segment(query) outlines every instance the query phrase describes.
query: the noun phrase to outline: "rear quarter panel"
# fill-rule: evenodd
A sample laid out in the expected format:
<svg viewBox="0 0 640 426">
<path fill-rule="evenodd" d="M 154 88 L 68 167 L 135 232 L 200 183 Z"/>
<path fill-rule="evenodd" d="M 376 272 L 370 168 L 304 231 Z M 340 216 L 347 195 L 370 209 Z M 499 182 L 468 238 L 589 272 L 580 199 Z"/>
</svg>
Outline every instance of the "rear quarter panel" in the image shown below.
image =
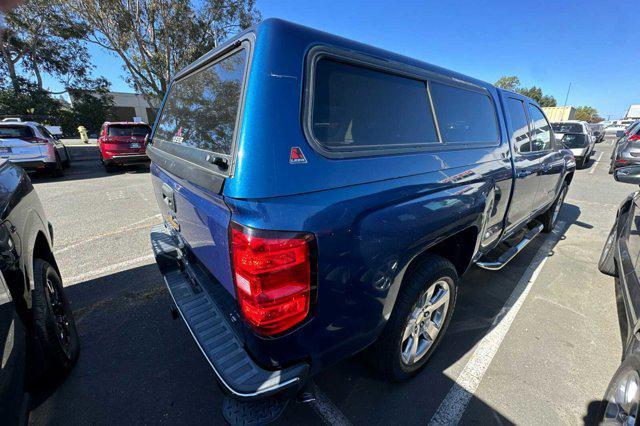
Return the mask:
<svg viewBox="0 0 640 426">
<path fill-rule="evenodd" d="M 493 160 L 487 162 L 373 183 L 285 197 L 249 200 L 225 199 L 231 210 L 233 220 L 244 225 L 265 229 L 286 230 L 301 230 L 315 233 L 318 245 L 318 290 L 316 303 L 310 321 L 288 335 L 271 340 L 254 337 L 245 340 L 249 350 L 262 364 L 276 366 L 289 363 L 310 356 L 313 370 L 318 370 L 358 351 L 370 344 L 382 330 L 393 309 L 405 272 L 413 259 L 441 240 L 471 227 L 478 233 L 487 232 L 489 220 L 501 225 L 511 187 L 511 167 L 509 161 Z"/>
</svg>

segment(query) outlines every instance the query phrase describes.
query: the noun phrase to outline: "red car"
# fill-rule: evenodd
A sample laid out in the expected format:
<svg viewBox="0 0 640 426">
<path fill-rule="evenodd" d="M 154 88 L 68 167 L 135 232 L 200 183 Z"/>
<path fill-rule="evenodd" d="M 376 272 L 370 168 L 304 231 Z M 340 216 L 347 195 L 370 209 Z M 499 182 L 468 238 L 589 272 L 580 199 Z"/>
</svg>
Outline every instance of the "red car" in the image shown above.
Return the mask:
<svg viewBox="0 0 640 426">
<path fill-rule="evenodd" d="M 101 161 L 108 173 L 114 171 L 116 166 L 122 166 L 128 164 L 135 164 L 148 163 L 149 159 L 146 153 L 146 136 L 151 133 L 151 128 L 148 124 L 139 122 L 105 122 L 102 126 L 98 140 L 98 144 L 100 152 Z"/>
</svg>

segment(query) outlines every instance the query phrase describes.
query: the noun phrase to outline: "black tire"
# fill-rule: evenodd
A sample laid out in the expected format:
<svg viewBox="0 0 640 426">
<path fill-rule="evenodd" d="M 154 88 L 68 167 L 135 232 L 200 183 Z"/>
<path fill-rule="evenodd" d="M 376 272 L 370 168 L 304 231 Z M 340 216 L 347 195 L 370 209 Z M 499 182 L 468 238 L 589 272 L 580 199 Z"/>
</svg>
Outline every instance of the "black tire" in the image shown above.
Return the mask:
<svg viewBox="0 0 640 426">
<path fill-rule="evenodd" d="M 34 323 L 34 336 L 36 347 L 42 354 L 42 360 L 44 364 L 40 370 L 44 378 L 58 379 L 64 377 L 74 366 L 78 358 L 80 349 L 79 338 L 72 310 L 63 289 L 62 282 L 56 270 L 47 262 L 37 258 L 34 263 L 33 319 Z"/>
<path fill-rule="evenodd" d="M 598 269 L 604 274 L 614 277 L 618 277 L 617 267 L 614 255 L 615 255 L 614 245 L 616 234 L 616 225 L 615 223 L 611 230 L 603 248 L 598 264 Z"/>
<path fill-rule="evenodd" d="M 51 174 L 52 177 L 60 177 L 64 176 L 64 169 L 60 159 L 58 155 L 56 155 L 56 163 L 54 168 L 52 169 Z"/>
<path fill-rule="evenodd" d="M 112 173 L 116 172 L 116 168 L 113 164 L 104 162 L 103 164 L 104 164 L 105 171 L 108 173 Z"/>
<path fill-rule="evenodd" d="M 377 340 L 368 351 L 368 358 L 370 362 L 386 379 L 398 382 L 406 380 L 418 373 L 425 365 L 437 347 L 445 333 L 454 311 L 458 288 L 458 276 L 454 265 L 446 259 L 435 255 L 429 255 L 423 259 L 409 274 L 404 281 L 395 303 L 394 309 L 383 331 Z M 421 298 L 428 289 L 442 281 L 449 285 L 448 304 L 441 320 L 437 335 L 420 359 L 410 365 L 403 361 L 403 335 L 413 317 L 416 307 Z"/>
<path fill-rule="evenodd" d="M 557 198 L 547 211 L 539 217 L 540 222 L 542 223 L 544 227 L 542 232 L 548 233 L 553 230 L 557 222 L 558 217 L 568 190 L 568 185 L 565 180 L 562 184 L 562 186 Z"/>
<path fill-rule="evenodd" d="M 71 157 L 66 147 L 64 148 L 67 159 L 63 162 L 62 163 L 63 168 L 66 169 L 67 169 L 71 167 Z"/>
</svg>

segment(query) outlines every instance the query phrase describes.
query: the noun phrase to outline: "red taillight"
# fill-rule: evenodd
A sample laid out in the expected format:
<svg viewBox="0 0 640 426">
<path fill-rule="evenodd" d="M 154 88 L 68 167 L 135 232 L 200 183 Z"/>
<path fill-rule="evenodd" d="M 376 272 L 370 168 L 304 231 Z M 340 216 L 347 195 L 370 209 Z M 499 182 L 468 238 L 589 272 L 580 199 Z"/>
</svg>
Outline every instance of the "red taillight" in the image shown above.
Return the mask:
<svg viewBox="0 0 640 426">
<path fill-rule="evenodd" d="M 231 232 L 231 253 L 234 271 L 234 278 L 239 306 L 248 324 L 258 333 L 264 335 L 276 335 L 302 322 L 307 316 L 310 310 L 312 290 L 315 286 L 312 282 L 315 262 L 315 240 L 312 234 L 257 230 L 232 223 Z"/>
<path fill-rule="evenodd" d="M 640 134 L 635 134 L 631 136 L 627 139 L 630 141 L 640 141 Z"/>
</svg>

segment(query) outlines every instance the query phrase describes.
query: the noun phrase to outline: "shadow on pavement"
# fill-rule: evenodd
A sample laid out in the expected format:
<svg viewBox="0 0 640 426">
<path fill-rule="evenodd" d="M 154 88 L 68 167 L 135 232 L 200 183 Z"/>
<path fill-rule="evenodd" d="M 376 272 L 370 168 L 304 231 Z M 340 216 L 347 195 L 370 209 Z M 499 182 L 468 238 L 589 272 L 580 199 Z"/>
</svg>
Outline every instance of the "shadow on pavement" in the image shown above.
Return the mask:
<svg viewBox="0 0 640 426">
<path fill-rule="evenodd" d="M 52 395 L 35 395 L 31 423 L 38 424 L 108 424 L 115 423 L 222 424 L 221 405 L 223 396 L 210 369 L 182 322 L 172 320 L 169 312 L 170 298 L 154 263 L 92 280 L 65 288 L 75 312 L 83 347 L 79 362 L 69 377 Z M 546 238 L 542 237 L 534 241 L 510 264 L 499 272 L 489 272 L 474 267 L 463 277 L 455 313 L 447 334 L 424 370 L 411 380 L 403 384 L 385 382 L 364 364 L 359 355 L 339 363 L 315 378 L 316 385 L 352 424 L 426 424 L 451 388 L 458 370 L 453 365 L 467 355 L 486 334 Z M 322 406 L 291 402 L 278 424 L 323 424 Z M 496 424 L 512 422 L 477 397 L 472 397 L 462 423 Z M 560 215 L 565 224 L 562 234 L 580 217 L 580 208 L 566 203 Z M 586 418 L 592 418 L 590 406 Z"/>
<path fill-rule="evenodd" d="M 100 178 L 121 174 L 130 173 L 149 173 L 149 165 L 144 164 L 123 166 L 117 169 L 112 173 L 107 173 L 105 168 L 101 165 L 97 145 L 70 145 L 67 149 L 71 157 L 71 167 L 65 170 L 65 176 L 57 178 L 43 172 L 32 174 L 31 178 L 34 183 L 40 183 L 59 182 Z"/>
</svg>

